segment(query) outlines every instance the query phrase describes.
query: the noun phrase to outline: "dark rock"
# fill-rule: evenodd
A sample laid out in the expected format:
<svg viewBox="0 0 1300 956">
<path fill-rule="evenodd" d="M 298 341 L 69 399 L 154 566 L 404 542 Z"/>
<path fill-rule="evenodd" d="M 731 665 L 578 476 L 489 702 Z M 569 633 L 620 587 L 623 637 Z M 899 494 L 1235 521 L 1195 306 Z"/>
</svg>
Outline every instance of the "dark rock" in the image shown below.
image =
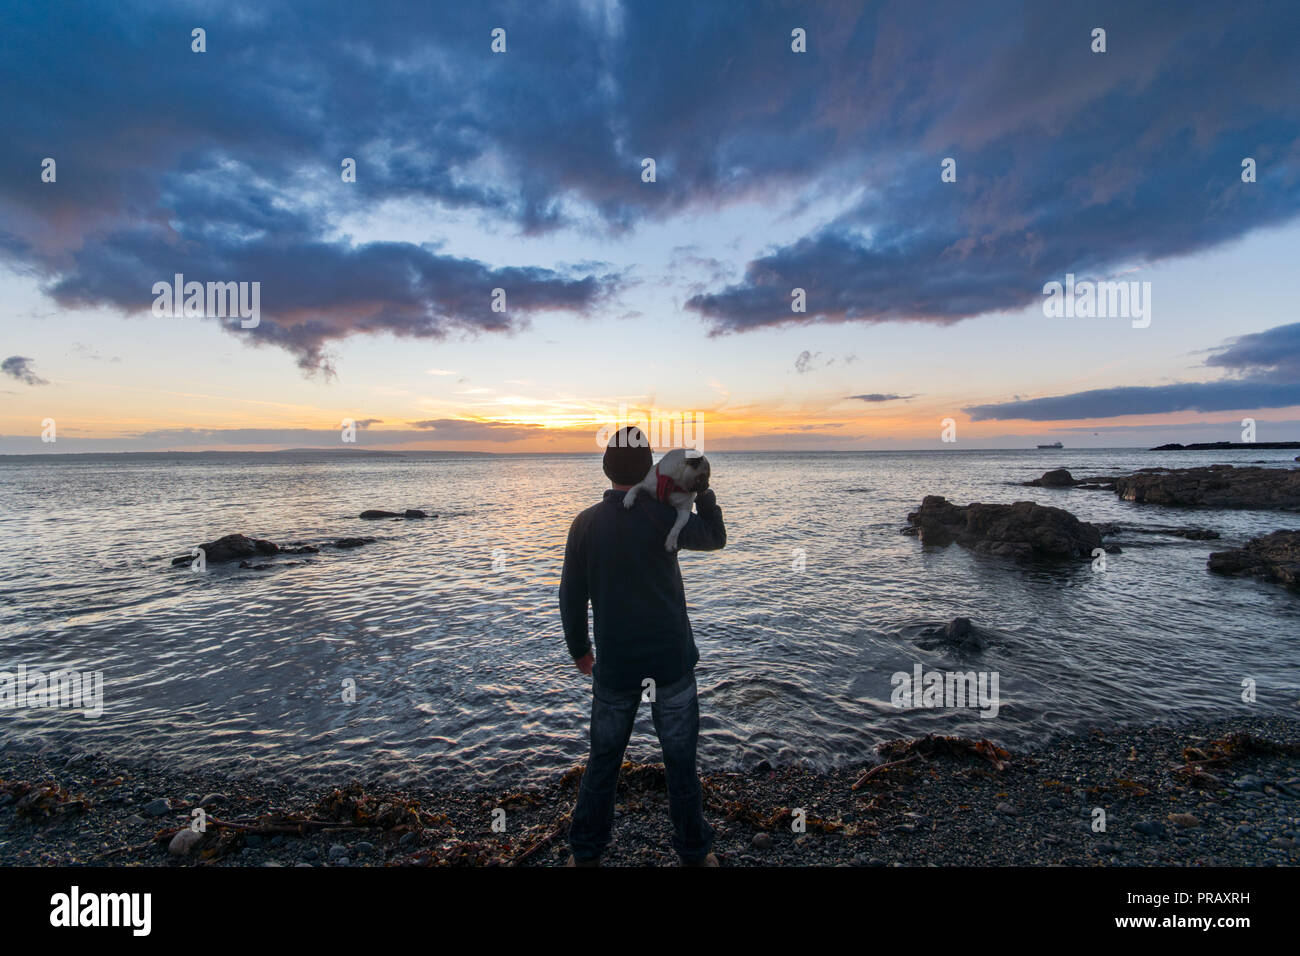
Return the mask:
<svg viewBox="0 0 1300 956">
<path fill-rule="evenodd" d="M 1056 469 L 1047 472 L 1040 478 L 1025 482 L 1025 486 L 1046 487 L 1072 487 L 1077 483 L 1067 469 Z"/>
<path fill-rule="evenodd" d="M 1211 553 L 1206 567 L 1212 572 L 1231 576 L 1244 575 L 1268 582 L 1281 584 L 1293 590 L 1300 590 L 1300 531 L 1288 531 L 1282 530 L 1250 540 L 1244 548 Z"/>
<path fill-rule="evenodd" d="M 168 846 L 168 853 L 174 856 L 186 856 L 195 848 L 202 838 L 202 834 L 187 827 L 178 831 L 172 838 Z"/>
<path fill-rule="evenodd" d="M 1137 473 L 1116 478 L 1116 492 L 1121 498 L 1138 503 L 1160 504 L 1169 506 L 1300 511 L 1300 469 L 1247 467 L 1235 468 L 1229 464 L 1185 469 L 1143 469 Z"/>
<path fill-rule="evenodd" d="M 1151 533 L 1158 533 L 1167 534 L 1189 540 L 1215 540 L 1221 537 L 1220 533 L 1209 529 L 1195 528 L 1170 528 L 1168 529 L 1153 529 Z"/>
<path fill-rule="evenodd" d="M 416 509 L 407 509 L 404 514 L 404 517 L 410 519 L 422 519 L 428 517 L 424 511 Z"/>
<path fill-rule="evenodd" d="M 1164 826 L 1157 821 L 1151 820 L 1142 820 L 1133 824 L 1133 829 L 1145 835 L 1155 837 L 1162 836 L 1166 831 Z"/>
<path fill-rule="evenodd" d="M 164 815 L 171 811 L 171 802 L 166 798 L 157 798 L 147 803 L 142 809 L 144 814 L 155 817 Z"/>
<path fill-rule="evenodd" d="M 399 518 L 404 516 L 396 512 L 381 510 L 366 510 L 361 513 L 359 517 L 364 520 L 374 520 L 388 518 Z"/>
<path fill-rule="evenodd" d="M 928 649 L 940 645 L 944 645 L 962 650 L 973 651 L 985 650 L 989 642 L 985 634 L 978 629 L 968 617 L 957 617 L 940 627 L 929 628 L 922 632 L 922 637 L 929 641 L 917 642 Z"/>
<path fill-rule="evenodd" d="M 262 571 L 270 569 L 272 565 L 268 563 L 263 563 L 255 565 L 248 561 L 241 561 L 239 565 L 240 569 L 249 569 L 258 571 Z"/>
<path fill-rule="evenodd" d="M 372 537 L 346 537 L 338 539 L 333 543 L 335 547 L 341 549 L 348 549 L 362 546 L 374 542 L 376 539 Z"/>
<path fill-rule="evenodd" d="M 272 542 L 262 539 L 255 539 L 239 534 L 230 534 L 211 542 L 200 545 L 207 563 L 221 563 L 261 556 L 273 555 L 279 553 L 279 547 Z M 190 554 L 173 559 L 172 565 L 187 564 L 196 559 Z"/>
<path fill-rule="evenodd" d="M 773 841 L 771 834 L 764 832 L 759 832 L 754 835 L 751 842 L 754 848 L 763 850 L 770 849 Z"/>
<path fill-rule="evenodd" d="M 954 542 L 979 553 L 1010 557 L 1016 560 L 1090 558 L 1093 550 L 1102 546 L 1100 533 L 1093 525 L 1080 521 L 1066 510 L 1021 501 L 1011 505 L 975 503 L 965 506 L 954 505 L 941 496 L 926 496 L 919 510 L 908 515 L 908 524 L 917 528 L 921 542 L 926 545 L 946 546 Z"/>
</svg>

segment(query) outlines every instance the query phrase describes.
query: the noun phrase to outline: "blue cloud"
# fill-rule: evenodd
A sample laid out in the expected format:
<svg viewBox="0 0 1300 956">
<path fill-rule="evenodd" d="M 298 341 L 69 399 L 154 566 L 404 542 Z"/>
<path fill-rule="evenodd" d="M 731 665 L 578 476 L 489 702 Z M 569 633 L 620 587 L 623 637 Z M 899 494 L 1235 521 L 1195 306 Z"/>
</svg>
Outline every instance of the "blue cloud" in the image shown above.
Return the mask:
<svg viewBox="0 0 1300 956">
<path fill-rule="evenodd" d="M 685 302 L 718 334 L 787 323 L 913 321 L 945 323 L 1037 302 L 1044 281 L 1196 252 L 1300 212 L 1298 5 L 1268 4 L 1242 11 L 1220 2 L 1138 5 L 1117 1 L 1057 7 L 1018 3 L 699 3 L 415 4 L 393 0 L 308 7 L 273 1 L 171 6 L 118 1 L 81 5 L 9 3 L 0 84 L 9 92 L 0 158 L 0 258 L 40 275 L 58 301 L 145 309 L 151 283 L 181 270 L 206 280 L 263 280 L 265 320 L 248 340 L 289 349 L 305 369 L 329 369 L 329 346 L 359 332 L 435 337 L 454 331 L 506 331 L 549 309 L 591 313 L 621 288 L 619 273 L 539 263 L 514 269 L 409 242 L 354 243 L 338 235 L 337 223 L 384 200 L 416 200 L 525 237 L 570 228 L 618 235 L 642 224 L 788 188 L 802 195 L 855 197 L 834 219 L 750 262 L 741 281 L 694 292 Z M 493 286 L 511 293 L 508 317 L 482 307 Z M 1110 50 L 1090 53 L 1090 30 L 1104 23 Z M 808 54 L 790 53 L 790 29 L 807 29 Z M 489 52 L 490 30 L 507 28 L 508 53 Z M 791 288 L 807 289 L 809 312 L 790 313 Z M 209 52 L 190 52 L 190 29 L 205 26 Z M 643 156 L 657 159 L 658 183 L 639 181 Z M 957 159 L 957 183 L 939 182 L 939 161 Z M 1240 160 L 1256 158 L 1259 182 L 1240 182 Z M 39 181 L 41 160 L 58 160 L 58 183 Z M 344 156 L 358 160 L 357 183 L 339 181 Z"/>
<path fill-rule="evenodd" d="M 1300 322 L 1234 338 L 1225 345 L 1212 350 L 1205 364 L 1231 370 L 1235 376 L 1212 382 L 1180 383 L 1158 386 L 1131 386 L 1092 390 L 1056 396 L 966 407 L 964 411 L 974 420 L 1011 420 L 1058 421 L 1186 411 L 1207 412 L 1300 406 Z"/>
<path fill-rule="evenodd" d="M 7 358 L 0 362 L 0 372 L 30 386 L 44 385 L 49 383 L 35 373 L 32 358 L 15 355 Z"/>
<path fill-rule="evenodd" d="M 1243 381 L 1223 381 L 1219 382 L 1123 387 L 1092 390 L 1058 396 L 996 404 L 971 406 L 964 409 L 973 421 L 1018 419 L 1036 421 L 1057 421 L 1190 411 L 1206 412 L 1261 408 L 1300 406 L 1300 383 L 1284 384 Z"/>
</svg>

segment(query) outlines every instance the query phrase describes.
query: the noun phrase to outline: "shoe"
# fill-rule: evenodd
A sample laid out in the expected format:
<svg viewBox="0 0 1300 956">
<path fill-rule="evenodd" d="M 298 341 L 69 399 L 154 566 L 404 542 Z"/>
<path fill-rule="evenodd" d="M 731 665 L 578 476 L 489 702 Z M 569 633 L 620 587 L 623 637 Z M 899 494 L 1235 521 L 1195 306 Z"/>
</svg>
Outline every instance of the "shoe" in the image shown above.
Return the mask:
<svg viewBox="0 0 1300 956">
<path fill-rule="evenodd" d="M 681 865 L 684 867 L 720 867 L 719 862 L 715 854 L 711 852 L 700 860 L 692 862 L 682 861 Z"/>
<path fill-rule="evenodd" d="M 589 860 L 579 861 L 572 855 L 570 855 L 565 865 L 567 867 L 600 867 L 600 862 L 599 857 Z"/>
</svg>

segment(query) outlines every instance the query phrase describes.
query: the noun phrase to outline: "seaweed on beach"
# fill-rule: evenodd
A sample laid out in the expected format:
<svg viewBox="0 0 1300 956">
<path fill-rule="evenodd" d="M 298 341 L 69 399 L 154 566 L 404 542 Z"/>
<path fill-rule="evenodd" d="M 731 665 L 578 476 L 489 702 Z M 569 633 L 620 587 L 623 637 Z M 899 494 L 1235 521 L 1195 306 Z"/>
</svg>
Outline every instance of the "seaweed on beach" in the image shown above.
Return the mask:
<svg viewBox="0 0 1300 956">
<path fill-rule="evenodd" d="M 1012 765 L 1011 755 L 1008 751 L 988 739 L 974 740 L 957 736 L 945 736 L 929 734 L 922 738 L 903 739 L 884 742 L 877 746 L 877 752 L 886 761 L 866 770 L 853 785 L 851 789 L 858 790 L 871 780 L 882 774 L 917 761 L 938 758 L 976 757 L 991 764 L 997 772 L 1002 772 Z"/>
<path fill-rule="evenodd" d="M 446 823 L 447 819 L 444 815 L 431 813 L 422 809 L 418 801 L 410 798 L 399 798 L 388 795 L 367 793 L 359 783 L 353 782 L 343 789 L 336 789 L 318 801 L 311 814 L 316 820 L 343 822 L 362 827 L 374 827 L 385 830 L 401 827 L 417 830 Z"/>
<path fill-rule="evenodd" d="M 1281 743 L 1246 732 L 1235 732 L 1223 738 L 1212 740 L 1199 746 L 1186 746 L 1181 753 L 1185 763 L 1172 771 L 1173 775 L 1194 786 L 1206 789 L 1220 789 L 1224 784 L 1204 768 L 1212 766 L 1224 766 L 1249 756 L 1300 756 L 1300 743 Z"/>
<path fill-rule="evenodd" d="M 312 831 L 348 831 L 373 829 L 402 833 L 447 825 L 449 817 L 422 809 L 418 801 L 411 798 L 369 793 L 356 781 L 345 787 L 336 788 L 322 798 L 306 813 L 267 813 L 252 819 L 226 819 L 213 815 L 206 817 L 202 839 L 195 845 L 199 859 L 209 863 L 244 849 L 247 837 L 303 836 Z M 168 844 L 187 825 L 160 830 L 147 843 L 134 847 L 122 847 L 101 856 L 144 850 L 153 844 Z"/>
<path fill-rule="evenodd" d="M 31 822 L 43 822 L 70 814 L 83 812 L 92 805 L 85 795 L 73 794 L 57 783 L 35 784 L 19 781 L 0 781 L 0 796 L 7 796 L 12 801 L 16 815 Z"/>
</svg>

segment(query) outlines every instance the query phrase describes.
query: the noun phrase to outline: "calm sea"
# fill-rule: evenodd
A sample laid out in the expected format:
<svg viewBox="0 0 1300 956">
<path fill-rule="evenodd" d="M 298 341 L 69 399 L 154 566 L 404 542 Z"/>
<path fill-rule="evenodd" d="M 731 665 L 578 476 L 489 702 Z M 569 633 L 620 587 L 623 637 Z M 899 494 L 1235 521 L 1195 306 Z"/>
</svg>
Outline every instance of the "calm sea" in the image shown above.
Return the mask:
<svg viewBox="0 0 1300 956">
<path fill-rule="evenodd" d="M 104 672 L 104 714 L 94 719 L 63 710 L 0 711 L 0 740 L 84 747 L 126 757 L 323 782 L 358 777 L 396 783 L 502 784 L 546 777 L 584 757 L 590 686 L 566 657 L 555 600 L 565 534 L 574 514 L 597 500 L 604 486 L 597 456 L 342 459 L 320 456 L 156 461 L 0 462 L 0 670 L 69 668 Z M 711 453 L 715 486 L 730 534 L 724 552 L 682 555 L 681 564 L 701 654 L 702 766 L 748 766 L 760 760 L 817 767 L 863 760 L 881 739 L 939 731 L 991 737 L 1018 747 L 1060 731 L 1235 713 L 1294 713 L 1300 693 L 1300 599 L 1280 588 L 1207 574 L 1206 554 L 1276 528 L 1300 528 L 1300 514 L 1176 510 L 1130 505 L 1105 492 L 1013 487 L 1062 465 L 1079 476 L 1223 461 L 1292 463 L 1290 452 L 955 451 L 903 453 Z M 1196 524 L 1221 531 L 1221 542 L 1125 535 L 1102 573 L 1086 562 L 1066 568 L 1028 568 L 954 548 L 929 551 L 898 531 L 926 493 L 960 502 L 1033 500 L 1063 506 L 1085 520 L 1143 524 Z M 376 544 L 262 572 L 219 566 L 199 575 L 169 562 L 192 546 L 234 531 L 283 542 L 316 542 L 346 535 L 375 535 Z M 979 710 L 900 710 L 891 705 L 891 674 L 926 669 L 997 672 L 1001 707 L 996 719 L 982 719 Z M 919 632 L 961 614 L 993 633 L 986 651 L 964 655 L 931 646 Z M 362 522 L 356 516 L 365 508 L 421 508 L 440 516 L 426 521 Z M 629 754 L 647 760 L 656 753 L 646 706 Z M 1258 703 L 1241 702 L 1243 679 L 1258 686 Z M 355 682 L 355 703 L 343 702 L 346 682 Z"/>
</svg>

